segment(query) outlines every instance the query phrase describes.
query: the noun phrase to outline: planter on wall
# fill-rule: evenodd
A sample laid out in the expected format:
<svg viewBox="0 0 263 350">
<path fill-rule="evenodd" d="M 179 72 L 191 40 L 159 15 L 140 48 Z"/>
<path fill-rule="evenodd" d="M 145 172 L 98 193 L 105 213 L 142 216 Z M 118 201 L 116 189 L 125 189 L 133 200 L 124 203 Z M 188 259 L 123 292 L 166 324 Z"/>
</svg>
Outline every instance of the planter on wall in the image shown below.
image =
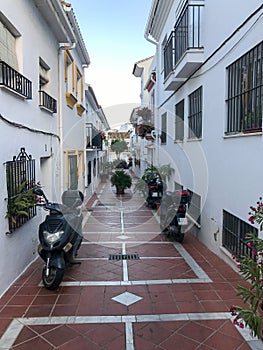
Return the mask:
<svg viewBox="0 0 263 350">
<path fill-rule="evenodd" d="M 72 110 L 74 106 L 77 102 L 77 99 L 76 98 L 72 93 L 68 92 L 66 92 L 66 100 L 67 106 L 71 108 Z"/>
<path fill-rule="evenodd" d="M 85 110 L 84 106 L 81 104 L 77 104 L 76 106 L 77 110 L 77 113 L 80 117 L 82 115 Z"/>
</svg>

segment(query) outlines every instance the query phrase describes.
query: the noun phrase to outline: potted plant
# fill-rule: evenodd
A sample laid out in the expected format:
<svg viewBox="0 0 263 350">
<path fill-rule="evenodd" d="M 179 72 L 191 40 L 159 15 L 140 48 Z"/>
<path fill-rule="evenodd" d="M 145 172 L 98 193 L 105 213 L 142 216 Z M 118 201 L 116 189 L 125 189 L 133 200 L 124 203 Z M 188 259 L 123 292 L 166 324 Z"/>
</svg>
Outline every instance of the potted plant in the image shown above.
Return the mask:
<svg viewBox="0 0 263 350">
<path fill-rule="evenodd" d="M 33 193 L 33 189 L 26 189 L 26 183 L 23 183 L 16 196 L 8 201 L 6 217 L 8 218 L 11 224 L 16 224 L 17 219 L 21 217 L 28 217 L 29 215 L 29 209 L 33 207 L 37 202 L 36 196 Z"/>
<path fill-rule="evenodd" d="M 130 188 L 132 183 L 132 179 L 131 176 L 124 171 L 122 170 L 116 170 L 110 179 L 112 186 L 115 186 L 116 188 L 116 194 L 124 194 L 124 190 L 127 188 Z"/>
<path fill-rule="evenodd" d="M 241 259 L 235 258 L 238 263 L 238 267 L 245 280 L 248 282 L 248 286 L 244 286 L 238 285 L 237 290 L 237 295 L 240 296 L 244 304 L 243 306 L 232 306 L 230 311 L 231 311 L 232 316 L 235 316 L 233 323 L 243 329 L 246 324 L 250 329 L 252 334 L 262 340 L 263 340 L 263 265 L 263 240 L 253 233 L 247 233 L 246 236 L 247 245 L 251 248 L 251 254 L 243 256 Z M 251 206 L 249 214 L 250 215 L 249 220 L 251 224 L 256 223 L 260 225 L 259 229 L 262 230 L 263 226 L 263 205 L 262 198 L 260 198 L 256 207 Z"/>
<path fill-rule="evenodd" d="M 145 179 L 141 178 L 139 178 L 136 183 L 134 187 L 134 193 L 136 193 L 138 191 L 142 193 L 144 197 L 146 196 L 148 187 L 146 182 Z"/>
</svg>

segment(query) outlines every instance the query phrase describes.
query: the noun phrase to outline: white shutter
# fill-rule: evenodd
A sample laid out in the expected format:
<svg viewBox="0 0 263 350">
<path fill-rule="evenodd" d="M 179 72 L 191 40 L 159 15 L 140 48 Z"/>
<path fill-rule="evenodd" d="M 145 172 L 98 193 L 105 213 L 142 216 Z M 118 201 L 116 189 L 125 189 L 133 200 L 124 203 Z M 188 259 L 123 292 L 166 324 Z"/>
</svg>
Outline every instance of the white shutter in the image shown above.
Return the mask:
<svg viewBox="0 0 263 350">
<path fill-rule="evenodd" d="M 0 59 L 12 67 L 16 70 L 18 70 L 18 63 L 16 53 L 16 38 L 5 26 L 1 21 L 0 23 Z"/>
</svg>

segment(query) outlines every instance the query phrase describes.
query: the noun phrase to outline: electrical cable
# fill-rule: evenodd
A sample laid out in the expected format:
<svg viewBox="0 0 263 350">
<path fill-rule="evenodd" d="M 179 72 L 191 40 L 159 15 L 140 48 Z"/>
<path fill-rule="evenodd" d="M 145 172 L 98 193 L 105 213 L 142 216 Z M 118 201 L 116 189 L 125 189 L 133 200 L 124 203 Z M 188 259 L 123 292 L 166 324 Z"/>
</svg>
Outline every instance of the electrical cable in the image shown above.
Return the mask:
<svg viewBox="0 0 263 350">
<path fill-rule="evenodd" d="M 56 137 L 60 142 L 60 137 L 58 135 L 48 132 L 36 129 L 31 128 L 25 125 L 15 122 L 9 120 L 4 117 L 0 114 L 0 119 L 6 123 L 16 128 L 28 130 L 28 131 L 40 134 L 43 134 L 49 136 Z"/>
</svg>

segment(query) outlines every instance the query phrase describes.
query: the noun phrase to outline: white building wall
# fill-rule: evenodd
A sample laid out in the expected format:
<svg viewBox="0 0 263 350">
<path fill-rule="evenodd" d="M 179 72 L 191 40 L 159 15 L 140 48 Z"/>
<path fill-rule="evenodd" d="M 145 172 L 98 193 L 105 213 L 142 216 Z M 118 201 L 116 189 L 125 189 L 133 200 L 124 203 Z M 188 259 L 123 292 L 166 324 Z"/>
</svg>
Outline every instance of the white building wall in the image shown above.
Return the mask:
<svg viewBox="0 0 263 350">
<path fill-rule="evenodd" d="M 1 4 L 0 10 L 21 35 L 17 40 L 17 52 L 19 72 L 32 82 L 33 95 L 31 100 L 26 100 L 3 88 L 0 89 L 0 115 L 8 121 L 0 120 L 1 130 L 1 149 L 0 160 L 2 167 L 0 174 L 0 199 L 0 227 L 0 273 L 1 277 L 0 296 L 37 255 L 36 251 L 38 242 L 38 227 L 43 215 L 40 213 L 10 235 L 5 234 L 9 231 L 8 221 L 5 216 L 7 209 L 7 190 L 6 185 L 5 162 L 12 160 L 13 156 L 18 156 L 21 147 L 25 147 L 26 152 L 32 156 L 36 163 L 36 181 L 40 181 L 45 184 L 45 190 L 49 196 L 55 192 L 58 176 L 54 154 L 58 152 L 59 141 L 57 137 L 57 115 L 49 113 L 40 109 L 38 93 L 39 87 L 39 57 L 43 58 L 50 67 L 50 89 L 49 94 L 57 100 L 58 83 L 57 74 L 58 69 L 57 50 L 57 43 L 54 36 L 31 1 L 23 0 L 12 1 L 4 0 Z M 55 176 L 53 180 L 46 169 L 53 169 Z M 44 133 L 52 133 L 53 137 Z M 45 132 L 39 134 L 36 130 Z"/>
<path fill-rule="evenodd" d="M 156 151 L 157 163 L 163 164 L 169 159 L 176 170 L 175 175 L 169 185 L 172 191 L 173 181 L 178 182 L 202 196 L 201 228 L 195 230 L 198 238 L 202 241 L 212 250 L 223 257 L 226 257 L 222 251 L 222 214 L 223 208 L 246 222 L 248 218 L 249 206 L 255 203 L 262 194 L 261 175 L 263 169 L 261 165 L 260 156 L 263 150 L 262 135 L 238 135 L 234 137 L 225 136 L 227 112 L 226 106 L 227 90 L 227 78 L 226 67 L 252 48 L 262 40 L 262 30 L 263 20 L 262 10 L 241 28 L 235 34 L 200 70 L 177 91 L 164 91 L 161 52 L 161 45 L 166 36 L 168 37 L 175 24 L 175 13 L 178 2 L 174 0 L 174 4 L 161 33 L 157 50 L 157 77 L 159 126 L 161 114 L 167 112 L 168 118 L 167 126 L 168 134 L 167 144 L 162 146 Z M 204 44 L 204 61 L 242 24 L 245 19 L 261 5 L 261 1 L 242 2 L 235 0 L 230 3 L 226 1 L 217 2 L 205 1 L 203 34 Z M 187 140 L 188 95 L 199 87 L 203 85 L 203 131 L 201 140 Z M 185 107 L 184 112 L 185 120 L 184 141 L 175 143 L 174 138 L 175 133 L 174 118 L 175 105 L 183 98 L 185 99 Z M 214 235 L 218 227 L 219 233 Z M 216 224 L 211 218 L 216 220 Z"/>
</svg>

